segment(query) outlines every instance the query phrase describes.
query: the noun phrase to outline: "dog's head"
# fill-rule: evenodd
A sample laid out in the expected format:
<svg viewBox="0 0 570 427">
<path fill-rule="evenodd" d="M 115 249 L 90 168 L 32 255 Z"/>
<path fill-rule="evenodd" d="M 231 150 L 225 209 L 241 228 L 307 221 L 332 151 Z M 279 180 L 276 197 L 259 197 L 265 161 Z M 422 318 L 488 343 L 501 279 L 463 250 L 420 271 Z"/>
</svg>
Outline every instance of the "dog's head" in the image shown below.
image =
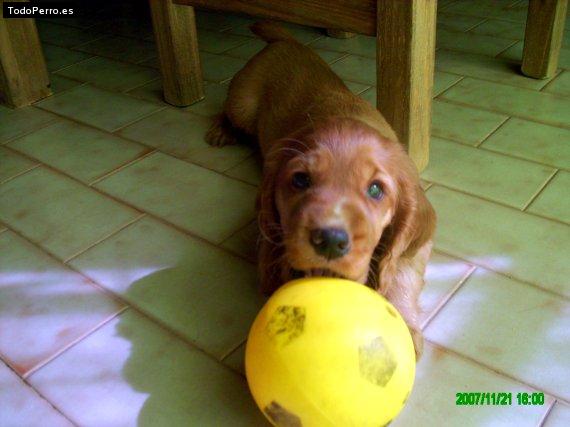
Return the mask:
<svg viewBox="0 0 570 427">
<path fill-rule="evenodd" d="M 263 238 L 275 245 L 275 256 L 282 260 L 282 268 L 291 269 L 292 276 L 326 276 L 341 277 L 378 287 L 382 287 L 382 271 L 408 251 L 417 249 L 422 241 L 427 241 L 433 230 L 433 212 L 419 185 L 419 179 L 412 163 L 399 144 L 384 137 L 377 131 L 363 122 L 351 119 L 333 119 L 293 137 L 276 142 L 266 156 L 263 179 L 259 201 L 259 222 Z"/>
</svg>

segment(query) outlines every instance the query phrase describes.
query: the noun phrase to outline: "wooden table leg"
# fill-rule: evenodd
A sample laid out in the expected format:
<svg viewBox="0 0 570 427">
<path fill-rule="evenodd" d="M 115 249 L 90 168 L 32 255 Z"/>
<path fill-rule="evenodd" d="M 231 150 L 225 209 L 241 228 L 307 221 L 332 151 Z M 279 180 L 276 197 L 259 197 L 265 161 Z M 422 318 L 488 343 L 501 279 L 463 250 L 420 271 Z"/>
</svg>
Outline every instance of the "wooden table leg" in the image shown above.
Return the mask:
<svg viewBox="0 0 570 427">
<path fill-rule="evenodd" d="M 402 143 L 406 145 L 409 154 L 420 171 L 426 167 L 429 159 L 429 143 L 431 123 L 431 110 L 435 52 L 436 6 L 436 0 L 378 0 L 377 5 L 377 105 L 379 109 L 393 127 Z"/>
<path fill-rule="evenodd" d="M 176 106 L 186 106 L 194 103 L 204 98 L 202 74 L 198 50 L 197 34 L 196 30 L 194 8 L 190 6 L 174 5 L 171 0 L 149 0 L 150 4 L 155 38 L 158 51 L 162 76 L 164 95 L 166 102 Z"/>
<path fill-rule="evenodd" d="M 11 107 L 19 107 L 24 106 L 51 95 L 47 70 L 34 19 L 2 19 L 0 21 L 0 101 Z"/>
<path fill-rule="evenodd" d="M 525 36 L 522 66 L 522 72 L 528 76 L 541 79 L 552 77 L 556 71 L 558 64 L 559 53 L 562 42 L 568 0 L 530 0 L 529 4 Z"/>
</svg>

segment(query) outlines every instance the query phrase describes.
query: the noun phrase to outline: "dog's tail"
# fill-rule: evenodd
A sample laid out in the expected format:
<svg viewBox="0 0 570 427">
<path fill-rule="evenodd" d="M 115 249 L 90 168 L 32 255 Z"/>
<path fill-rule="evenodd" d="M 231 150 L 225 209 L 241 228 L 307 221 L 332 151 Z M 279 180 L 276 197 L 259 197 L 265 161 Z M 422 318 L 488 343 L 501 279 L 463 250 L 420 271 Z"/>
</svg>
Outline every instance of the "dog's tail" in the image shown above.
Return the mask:
<svg viewBox="0 0 570 427">
<path fill-rule="evenodd" d="M 255 23 L 250 26 L 250 30 L 256 35 L 265 41 L 269 43 L 280 41 L 297 41 L 289 32 L 284 29 L 279 25 L 273 22 L 269 21 L 261 21 Z"/>
</svg>

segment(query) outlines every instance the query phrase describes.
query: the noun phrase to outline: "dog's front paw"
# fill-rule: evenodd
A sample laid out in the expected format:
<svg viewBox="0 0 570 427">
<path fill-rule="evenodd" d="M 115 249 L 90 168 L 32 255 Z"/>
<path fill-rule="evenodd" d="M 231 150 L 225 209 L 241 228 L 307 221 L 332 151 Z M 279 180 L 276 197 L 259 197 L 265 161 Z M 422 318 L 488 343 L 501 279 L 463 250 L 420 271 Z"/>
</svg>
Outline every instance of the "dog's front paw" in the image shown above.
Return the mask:
<svg viewBox="0 0 570 427">
<path fill-rule="evenodd" d="M 236 144 L 237 140 L 232 128 L 227 118 L 224 114 L 220 114 L 214 118 L 214 120 L 206 135 L 206 141 L 209 145 L 213 146 L 222 147 L 226 145 L 231 145 Z"/>
</svg>

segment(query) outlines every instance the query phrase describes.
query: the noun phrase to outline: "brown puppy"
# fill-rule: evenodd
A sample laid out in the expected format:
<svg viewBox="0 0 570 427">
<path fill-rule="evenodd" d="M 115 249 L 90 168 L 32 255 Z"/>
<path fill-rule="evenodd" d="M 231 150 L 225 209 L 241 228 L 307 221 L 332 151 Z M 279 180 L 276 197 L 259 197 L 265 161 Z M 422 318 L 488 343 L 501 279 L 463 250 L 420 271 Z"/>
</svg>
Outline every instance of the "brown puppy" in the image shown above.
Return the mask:
<svg viewBox="0 0 570 427">
<path fill-rule="evenodd" d="M 258 201 L 260 231 L 259 266 L 262 289 L 268 294 L 293 277 L 322 275 L 342 277 L 364 283 L 378 290 L 398 308 L 411 330 L 418 356 L 423 344 L 419 323 L 418 297 L 423 285 L 426 264 L 430 255 L 436 215 L 420 187 L 417 171 L 386 121 L 376 109 L 352 93 L 343 82 L 316 53 L 299 43 L 288 33 L 274 23 L 256 23 L 251 30 L 270 44 L 246 64 L 231 82 L 223 113 L 216 120 L 206 137 L 211 145 L 234 144 L 240 133 L 253 137 L 258 141 L 264 160 L 263 180 Z"/>
</svg>

